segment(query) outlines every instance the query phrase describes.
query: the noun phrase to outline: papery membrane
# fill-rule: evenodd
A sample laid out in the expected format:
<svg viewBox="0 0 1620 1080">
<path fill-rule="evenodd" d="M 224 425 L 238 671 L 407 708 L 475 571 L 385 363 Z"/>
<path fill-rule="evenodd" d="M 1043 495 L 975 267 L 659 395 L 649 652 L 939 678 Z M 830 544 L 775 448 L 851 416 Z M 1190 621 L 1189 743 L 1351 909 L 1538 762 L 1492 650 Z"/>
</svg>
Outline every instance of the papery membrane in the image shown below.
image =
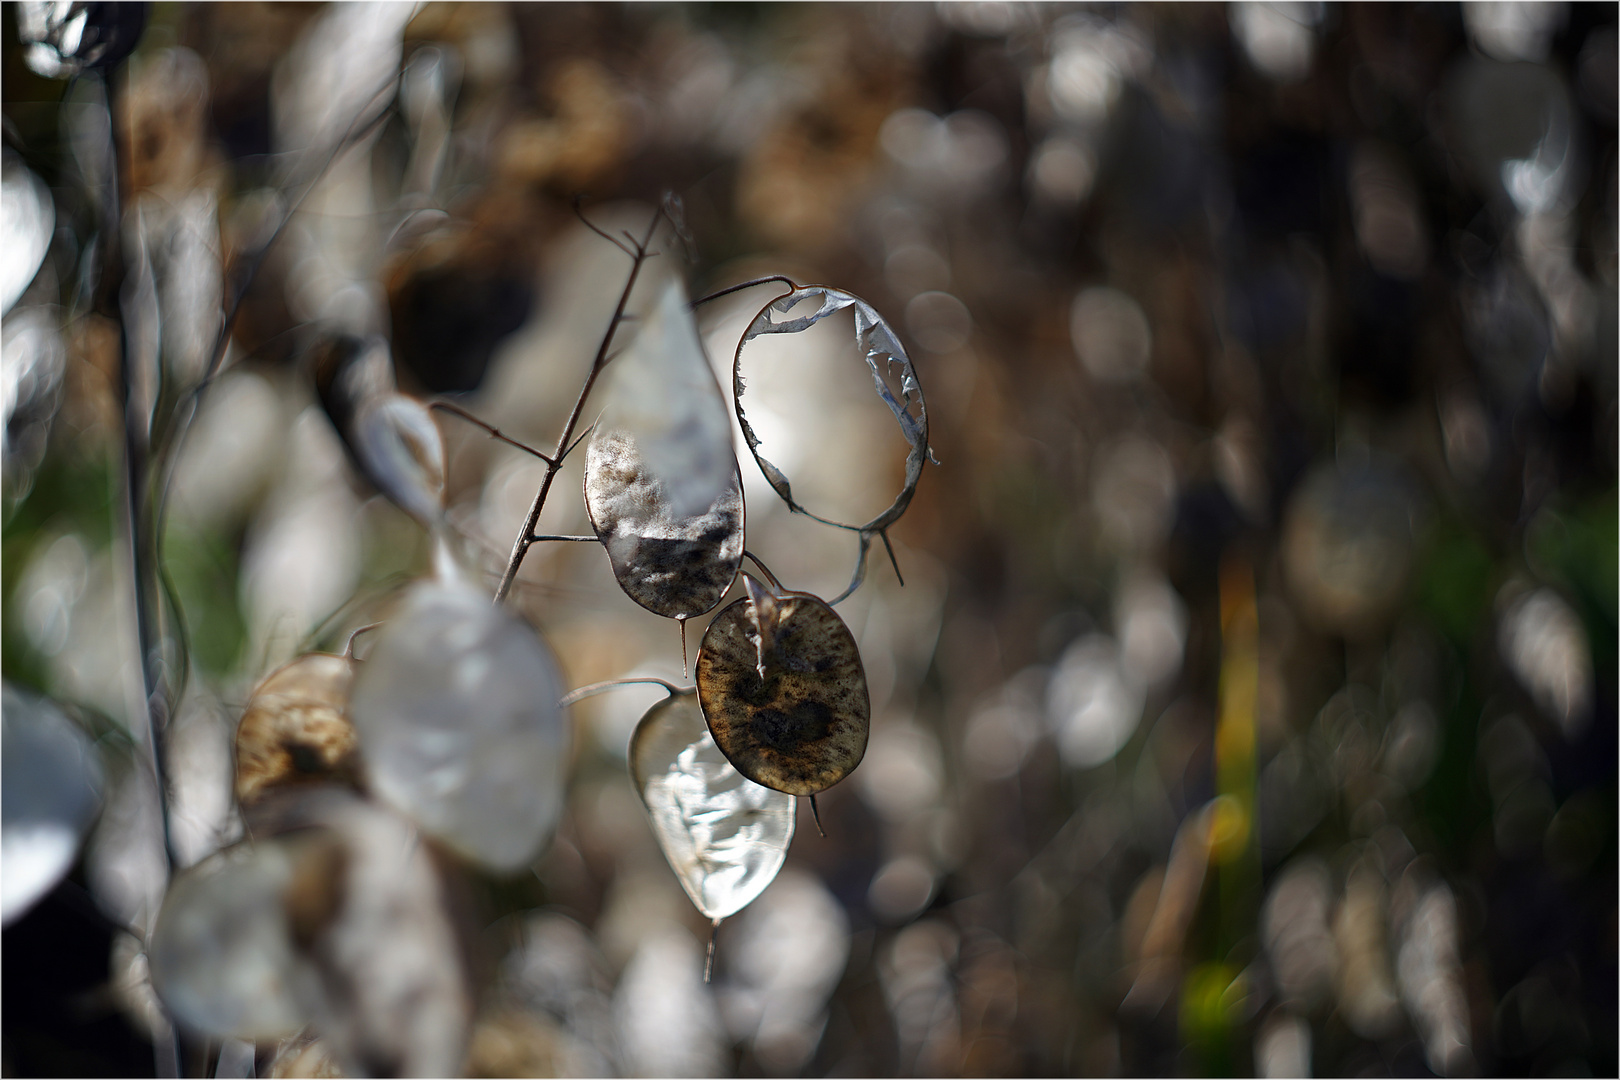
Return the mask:
<svg viewBox="0 0 1620 1080">
<path fill-rule="evenodd" d="M 754 900 L 780 872 L 795 828 L 794 797 L 761 786 L 741 776 L 714 744 L 694 694 L 677 694 L 653 707 L 643 718 L 632 737 L 629 757 L 632 776 L 645 804 L 661 849 L 693 903 L 708 918 L 718 920 L 730 916 Z"/>
<path fill-rule="evenodd" d="M 542 851 L 561 812 L 570 738 L 559 703 L 563 690 L 552 652 L 526 622 L 490 604 L 488 596 L 463 582 L 436 581 L 419 582 L 408 592 L 396 616 L 382 630 L 355 680 L 348 715 L 360 734 L 362 759 L 374 793 L 428 831 L 489 868 L 506 871 L 521 869 Z"/>
<path fill-rule="evenodd" d="M 730 423 L 723 399 L 705 354 L 681 284 L 672 278 L 666 282 L 625 353 L 611 362 L 605 407 L 597 423 L 593 442 L 625 433 L 633 438 L 644 475 L 655 485 L 672 518 L 683 519 L 703 515 L 735 484 L 736 471 Z"/>
<path fill-rule="evenodd" d="M 188 1029 L 217 1038 L 265 1039 L 289 1035 L 310 1019 L 304 1002 L 315 973 L 294 950 L 282 897 L 295 873 L 295 850 L 275 841 L 239 846 L 208 859 L 177 877 L 170 887 L 153 931 L 148 953 L 154 987 L 174 1018 Z"/>
</svg>

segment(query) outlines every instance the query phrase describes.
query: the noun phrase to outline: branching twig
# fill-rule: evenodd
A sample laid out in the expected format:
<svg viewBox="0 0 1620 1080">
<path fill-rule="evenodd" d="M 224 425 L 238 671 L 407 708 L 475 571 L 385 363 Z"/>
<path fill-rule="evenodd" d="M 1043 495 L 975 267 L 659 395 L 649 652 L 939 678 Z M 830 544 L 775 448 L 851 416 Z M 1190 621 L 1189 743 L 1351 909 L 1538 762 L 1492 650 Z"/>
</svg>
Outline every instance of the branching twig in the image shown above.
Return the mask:
<svg viewBox="0 0 1620 1080">
<path fill-rule="evenodd" d="M 503 433 L 496 427 L 484 421 L 462 407 L 441 399 L 435 399 L 427 403 L 430 408 L 448 412 L 486 431 L 491 437 L 528 453 L 550 465 L 555 463 L 552 458 Z"/>
<path fill-rule="evenodd" d="M 633 263 L 624 287 L 576 401 L 557 441 L 556 448 L 526 519 L 515 540 L 509 560 L 494 598 L 497 604 L 504 602 L 510 591 L 529 548 L 534 542 L 535 528 L 563 458 L 575 447 L 574 435 L 592 388 L 607 363 L 615 332 L 623 320 L 628 302 L 642 266 L 654 253 L 647 249 L 665 213 L 660 209 L 654 213 L 642 240 L 631 237 Z"/>
</svg>

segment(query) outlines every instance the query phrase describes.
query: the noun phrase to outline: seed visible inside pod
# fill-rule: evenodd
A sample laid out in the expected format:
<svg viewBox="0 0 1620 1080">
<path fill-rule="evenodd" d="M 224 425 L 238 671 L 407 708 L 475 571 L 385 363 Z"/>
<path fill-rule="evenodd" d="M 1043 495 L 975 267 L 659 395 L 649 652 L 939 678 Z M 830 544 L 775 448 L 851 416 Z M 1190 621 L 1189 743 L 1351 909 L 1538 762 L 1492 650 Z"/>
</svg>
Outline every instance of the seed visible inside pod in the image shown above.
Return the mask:
<svg viewBox="0 0 1620 1080">
<path fill-rule="evenodd" d="M 793 796 L 763 787 L 740 775 L 720 752 L 707 729 L 698 703 L 688 690 L 653 706 L 640 721 L 630 741 L 629 762 L 633 781 L 645 805 L 661 849 L 693 903 L 710 920 L 727 918 L 754 900 L 780 872 L 795 829 L 795 809 Z"/>
<path fill-rule="evenodd" d="M 621 429 L 594 437 L 588 446 L 584 484 L 586 506 L 596 534 L 604 546 L 619 586 L 633 601 L 661 616 L 684 619 L 712 610 L 733 582 L 742 561 L 744 516 L 740 479 L 733 461 L 732 480 L 702 515 L 680 517 L 668 496 L 665 483 L 647 468 L 635 436 Z"/>
<path fill-rule="evenodd" d="M 265 678 L 253 692 L 238 727 L 236 737 L 236 792 L 239 803 L 246 807 L 276 788 L 305 783 L 354 783 L 358 737 L 345 715 L 355 664 L 346 657 L 316 653 L 299 657 Z"/>
<path fill-rule="evenodd" d="M 821 599 L 806 593 L 767 590 L 745 575 L 751 597 L 731 604 L 714 619 L 704 637 L 696 665 L 697 690 L 702 710 L 716 745 L 738 771 L 756 783 L 794 795 L 813 795 L 833 785 L 853 771 L 864 755 L 870 727 L 870 706 L 863 666 L 854 639 L 838 615 Z"/>
</svg>

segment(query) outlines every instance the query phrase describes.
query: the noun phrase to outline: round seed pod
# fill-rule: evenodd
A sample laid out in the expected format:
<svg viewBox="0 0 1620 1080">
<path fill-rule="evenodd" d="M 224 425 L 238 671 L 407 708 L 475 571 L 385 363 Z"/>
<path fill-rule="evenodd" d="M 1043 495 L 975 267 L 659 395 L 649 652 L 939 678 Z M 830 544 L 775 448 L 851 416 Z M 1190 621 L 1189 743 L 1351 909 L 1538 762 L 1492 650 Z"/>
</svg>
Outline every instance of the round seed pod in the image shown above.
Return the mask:
<svg viewBox="0 0 1620 1080">
<path fill-rule="evenodd" d="M 860 763 L 866 748 L 870 726 L 870 704 L 864 671 L 855 641 L 842 620 L 825 602 L 811 594 L 768 590 L 744 574 L 749 596 L 723 609 L 705 633 L 695 668 L 699 702 L 714 742 L 739 773 L 758 784 L 794 795 L 814 795 L 843 779 Z"/>
<path fill-rule="evenodd" d="M 299 657 L 264 679 L 254 691 L 237 729 L 235 787 L 239 805 L 250 806 L 272 790 L 292 785 L 316 783 L 355 783 L 358 737 L 345 715 L 355 664 L 346 657 L 316 653 Z"/>
</svg>

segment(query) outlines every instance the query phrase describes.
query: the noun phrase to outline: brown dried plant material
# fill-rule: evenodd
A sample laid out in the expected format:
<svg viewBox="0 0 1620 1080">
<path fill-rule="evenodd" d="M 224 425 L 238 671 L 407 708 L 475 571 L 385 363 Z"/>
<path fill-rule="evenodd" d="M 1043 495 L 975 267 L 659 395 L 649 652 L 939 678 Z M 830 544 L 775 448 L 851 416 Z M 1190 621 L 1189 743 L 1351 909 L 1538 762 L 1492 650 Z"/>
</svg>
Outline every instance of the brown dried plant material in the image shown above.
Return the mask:
<svg viewBox="0 0 1620 1080">
<path fill-rule="evenodd" d="M 702 710 L 715 743 L 740 774 L 759 784 L 794 795 L 814 795 L 843 779 L 860 763 L 866 749 L 870 725 L 870 705 L 864 671 L 855 641 L 844 623 L 826 603 L 809 593 L 770 591 L 745 574 L 750 596 L 727 607 L 714 619 L 704 637 L 696 665 L 697 689 Z"/>
<path fill-rule="evenodd" d="M 354 669 L 353 661 L 344 657 L 318 653 L 301 656 L 264 679 L 254 691 L 237 729 L 235 789 L 239 803 L 245 807 L 257 802 L 269 791 L 293 785 L 316 783 L 355 783 L 357 736 L 345 715 Z"/>
<path fill-rule="evenodd" d="M 739 477 L 733 464 L 734 483 L 723 490 L 704 514 L 678 517 L 658 478 L 645 467 L 635 436 L 621 430 L 592 441 L 588 447 L 584 485 L 586 506 L 595 531 L 606 550 L 617 581 L 625 593 L 638 604 L 664 617 L 683 619 L 711 611 L 731 585 L 741 564 L 744 542 L 744 511 Z"/>
</svg>

